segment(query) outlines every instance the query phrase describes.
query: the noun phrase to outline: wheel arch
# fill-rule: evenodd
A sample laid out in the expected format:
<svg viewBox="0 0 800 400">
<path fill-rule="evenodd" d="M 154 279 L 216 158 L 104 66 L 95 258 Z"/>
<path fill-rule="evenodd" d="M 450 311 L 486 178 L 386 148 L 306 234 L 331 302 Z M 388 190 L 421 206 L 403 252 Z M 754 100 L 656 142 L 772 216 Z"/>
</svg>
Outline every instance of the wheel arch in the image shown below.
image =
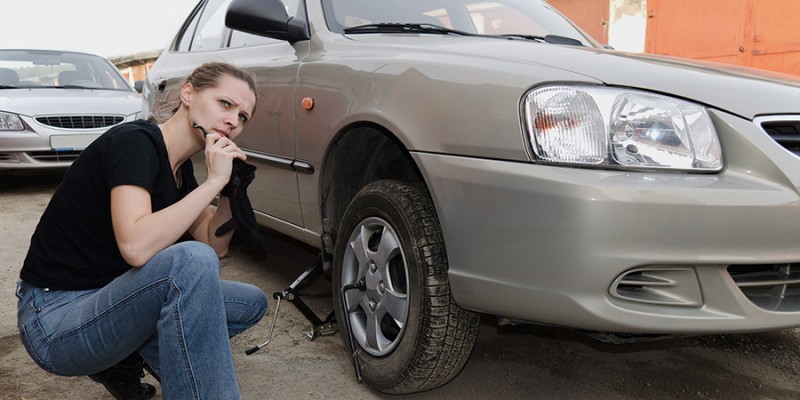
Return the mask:
<svg viewBox="0 0 800 400">
<path fill-rule="evenodd" d="M 402 142 L 388 129 L 378 124 L 366 122 L 357 122 L 344 127 L 336 136 L 328 148 L 322 164 L 320 182 L 320 208 L 322 223 L 322 249 L 327 259 L 331 259 L 335 246 L 339 226 L 347 206 L 361 188 L 372 182 L 383 179 L 392 179 L 407 182 L 418 182 L 424 184 L 424 179 L 419 168 Z"/>
</svg>

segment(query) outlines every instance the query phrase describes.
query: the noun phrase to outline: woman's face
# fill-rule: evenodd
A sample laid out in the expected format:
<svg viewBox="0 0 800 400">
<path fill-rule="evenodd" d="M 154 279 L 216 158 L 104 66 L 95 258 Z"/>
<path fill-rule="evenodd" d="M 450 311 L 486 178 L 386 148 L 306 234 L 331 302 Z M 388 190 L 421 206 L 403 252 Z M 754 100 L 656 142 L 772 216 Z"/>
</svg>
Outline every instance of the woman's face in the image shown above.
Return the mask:
<svg viewBox="0 0 800 400">
<path fill-rule="evenodd" d="M 256 98 L 247 83 L 224 73 L 218 80 L 216 87 L 209 87 L 199 90 L 195 90 L 189 85 L 184 86 L 185 94 L 184 102 L 188 106 L 189 120 L 190 124 L 194 123 L 203 127 L 210 133 L 216 133 L 234 140 L 241 132 L 246 122 L 251 118 L 255 106 Z"/>
</svg>

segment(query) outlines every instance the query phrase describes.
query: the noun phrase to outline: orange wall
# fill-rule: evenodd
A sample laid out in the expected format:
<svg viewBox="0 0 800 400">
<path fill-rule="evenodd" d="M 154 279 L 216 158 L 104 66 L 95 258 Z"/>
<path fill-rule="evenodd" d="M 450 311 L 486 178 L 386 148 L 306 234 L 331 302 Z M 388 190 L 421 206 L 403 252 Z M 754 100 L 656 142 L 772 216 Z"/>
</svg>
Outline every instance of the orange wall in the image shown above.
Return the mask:
<svg viewBox="0 0 800 400">
<path fill-rule="evenodd" d="M 604 44 L 608 44 L 608 26 L 609 0 L 547 0 L 552 5 L 595 39 Z"/>
<path fill-rule="evenodd" d="M 800 75 L 800 0 L 647 0 L 647 25 L 645 39 L 645 52 L 720 62 Z M 607 29 L 604 33 L 598 26 L 598 21 L 608 21 L 609 0 L 549 0 L 550 3 L 603 43 L 607 43 Z"/>
</svg>

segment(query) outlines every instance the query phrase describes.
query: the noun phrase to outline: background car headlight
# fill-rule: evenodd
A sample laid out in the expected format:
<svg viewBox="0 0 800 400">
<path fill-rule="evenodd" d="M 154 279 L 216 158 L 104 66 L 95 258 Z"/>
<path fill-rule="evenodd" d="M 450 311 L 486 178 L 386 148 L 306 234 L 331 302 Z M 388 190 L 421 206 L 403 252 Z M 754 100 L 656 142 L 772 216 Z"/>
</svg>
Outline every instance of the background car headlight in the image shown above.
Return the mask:
<svg viewBox="0 0 800 400">
<path fill-rule="evenodd" d="M 704 107 L 687 101 L 642 91 L 601 87 L 560 85 L 537 88 L 525 97 L 523 108 L 526 125 L 534 152 L 540 161 L 551 163 L 623 168 L 648 168 L 705 171 L 718 171 L 722 169 L 722 151 L 716 132 Z"/>
<path fill-rule="evenodd" d="M 0 131 L 19 131 L 24 130 L 24 126 L 21 120 L 17 114 L 10 113 L 4 112 L 0 112 Z"/>
</svg>

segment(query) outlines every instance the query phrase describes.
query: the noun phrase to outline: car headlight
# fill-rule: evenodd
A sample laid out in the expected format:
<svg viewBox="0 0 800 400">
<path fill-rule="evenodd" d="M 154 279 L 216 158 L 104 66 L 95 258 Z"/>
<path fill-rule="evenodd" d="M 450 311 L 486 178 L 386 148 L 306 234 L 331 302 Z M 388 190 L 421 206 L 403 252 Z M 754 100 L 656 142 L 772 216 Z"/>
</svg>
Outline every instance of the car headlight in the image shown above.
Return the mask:
<svg viewBox="0 0 800 400">
<path fill-rule="evenodd" d="M 640 169 L 645 168 L 718 172 L 723 167 L 721 146 L 714 127 L 706 110 L 703 106 L 686 101 L 643 91 L 602 87 L 558 85 L 538 88 L 528 93 L 523 104 L 526 127 L 537 159 L 543 162 L 575 165 Z"/>
<path fill-rule="evenodd" d="M 19 116 L 16 114 L 4 112 L 0 112 L 0 131 L 19 131 L 24 130 L 24 126 Z"/>
</svg>

